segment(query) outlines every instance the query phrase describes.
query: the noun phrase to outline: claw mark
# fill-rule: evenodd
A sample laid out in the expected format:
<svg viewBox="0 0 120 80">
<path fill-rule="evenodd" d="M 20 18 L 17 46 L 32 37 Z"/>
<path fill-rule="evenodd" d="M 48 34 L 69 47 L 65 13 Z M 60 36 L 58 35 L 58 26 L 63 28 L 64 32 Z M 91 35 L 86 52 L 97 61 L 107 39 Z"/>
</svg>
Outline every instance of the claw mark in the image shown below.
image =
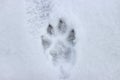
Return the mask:
<svg viewBox="0 0 120 80">
<path fill-rule="evenodd" d="M 68 41 L 72 44 L 74 44 L 75 36 L 75 31 L 76 30 L 72 29 L 69 34 L 67 38 Z"/>
<path fill-rule="evenodd" d="M 54 32 L 53 28 L 51 24 L 49 24 L 47 29 L 47 33 L 51 35 L 55 34 L 54 33 Z"/>
<path fill-rule="evenodd" d="M 62 33 L 65 33 L 67 28 L 66 25 L 66 23 L 61 19 L 60 18 L 58 26 L 58 30 Z"/>
</svg>

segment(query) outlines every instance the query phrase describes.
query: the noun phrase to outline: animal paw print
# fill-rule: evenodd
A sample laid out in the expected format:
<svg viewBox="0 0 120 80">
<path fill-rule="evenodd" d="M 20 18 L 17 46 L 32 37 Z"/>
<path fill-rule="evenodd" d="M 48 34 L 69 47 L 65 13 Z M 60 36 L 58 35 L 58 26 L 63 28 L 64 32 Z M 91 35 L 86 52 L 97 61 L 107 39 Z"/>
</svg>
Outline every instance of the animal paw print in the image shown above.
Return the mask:
<svg viewBox="0 0 120 80">
<path fill-rule="evenodd" d="M 58 25 L 55 27 L 50 24 L 48 26 L 46 30 L 46 34 L 42 35 L 41 38 L 42 45 L 44 49 L 45 53 L 48 57 L 50 61 L 52 61 L 53 64 L 58 65 L 63 65 L 63 63 L 74 63 L 75 53 L 74 47 L 75 45 L 75 38 L 76 40 L 75 34 L 75 30 L 73 28 L 69 28 L 66 23 L 63 19 L 59 19 Z"/>
<path fill-rule="evenodd" d="M 63 75 L 59 78 L 61 78 L 61 77 L 65 79 L 66 78 L 69 76 L 69 71 L 71 70 L 70 68 L 75 62 L 75 50 L 74 48 L 75 44 L 76 36 L 74 28 L 70 28 L 63 19 L 59 19 L 58 24 L 57 26 L 53 26 L 50 24 L 48 25 L 46 29 L 46 33 L 43 35 L 41 37 L 42 47 L 43 45 L 45 55 L 47 56 L 48 60 L 52 62 L 53 64 L 58 66 L 60 70 L 60 74 Z"/>
</svg>

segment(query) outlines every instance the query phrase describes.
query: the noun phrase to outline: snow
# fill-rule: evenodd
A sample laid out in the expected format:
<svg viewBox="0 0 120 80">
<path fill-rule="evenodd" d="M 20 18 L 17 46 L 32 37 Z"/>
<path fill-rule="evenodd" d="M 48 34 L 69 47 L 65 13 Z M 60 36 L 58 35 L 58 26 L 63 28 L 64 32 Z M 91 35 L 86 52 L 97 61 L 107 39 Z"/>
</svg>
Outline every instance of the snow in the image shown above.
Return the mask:
<svg viewBox="0 0 120 80">
<path fill-rule="evenodd" d="M 71 70 L 70 77 L 66 80 L 120 80 L 120 25 L 120 11 L 119 9 L 120 5 L 120 1 L 118 0 L 45 0 L 43 1 L 50 2 L 50 8 L 47 8 L 47 11 L 43 12 L 38 11 L 34 14 L 34 9 L 32 14 L 26 14 L 26 6 L 30 9 L 34 8 L 35 5 L 34 5 L 33 1 L 40 1 L 38 0 L 0 0 L 0 80 L 59 80 L 59 73 L 58 69 L 51 64 L 47 59 L 44 53 L 43 49 L 41 45 L 41 41 L 40 36 L 45 32 L 46 26 L 49 22 L 55 25 L 57 24 L 57 20 L 62 17 L 66 20 L 70 27 L 74 27 L 76 31 L 76 47 L 75 47 L 77 55 L 76 62 L 74 66 Z M 45 16 L 38 18 L 42 14 L 50 14 L 48 15 L 43 15 Z M 30 23 L 29 20 L 34 20 Z M 26 22 L 28 21 L 29 23 Z"/>
</svg>

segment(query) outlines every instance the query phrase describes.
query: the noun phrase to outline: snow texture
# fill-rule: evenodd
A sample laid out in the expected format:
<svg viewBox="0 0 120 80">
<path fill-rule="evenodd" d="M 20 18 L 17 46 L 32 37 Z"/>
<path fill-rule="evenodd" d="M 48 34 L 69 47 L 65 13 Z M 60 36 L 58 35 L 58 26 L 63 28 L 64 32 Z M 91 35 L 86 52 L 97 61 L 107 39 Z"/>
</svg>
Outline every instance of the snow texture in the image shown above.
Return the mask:
<svg viewBox="0 0 120 80">
<path fill-rule="evenodd" d="M 0 0 L 0 80 L 120 80 L 120 8 L 120 0 Z"/>
</svg>

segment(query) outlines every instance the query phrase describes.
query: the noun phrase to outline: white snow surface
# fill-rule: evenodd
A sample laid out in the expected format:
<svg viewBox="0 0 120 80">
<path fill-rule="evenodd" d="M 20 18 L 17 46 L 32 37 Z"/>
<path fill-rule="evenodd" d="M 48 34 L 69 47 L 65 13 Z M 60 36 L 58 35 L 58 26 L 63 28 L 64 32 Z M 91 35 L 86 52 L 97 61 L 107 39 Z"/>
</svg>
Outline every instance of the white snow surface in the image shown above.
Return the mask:
<svg viewBox="0 0 120 80">
<path fill-rule="evenodd" d="M 0 0 L 0 80 L 59 80 L 59 72 L 57 68 L 55 67 L 49 62 L 44 54 L 43 48 L 41 44 L 41 41 L 40 36 L 44 33 L 48 23 L 55 25 L 57 24 L 59 18 L 64 18 L 67 23 L 68 23 L 69 27 L 71 27 L 75 28 L 76 32 L 76 44 L 75 48 L 76 52 L 76 62 L 74 66 L 71 70 L 70 77 L 65 80 L 120 80 L 120 0 Z M 50 3 L 49 8 L 47 7 L 47 11 L 43 9 L 43 10 L 40 9 L 34 10 L 37 3 L 33 3 L 38 1 L 38 8 L 43 6 L 41 5 L 45 5 L 47 6 L 49 2 Z M 45 2 L 43 3 L 39 2 L 41 1 Z M 39 16 L 44 15 L 41 17 Z M 30 8 L 30 13 L 29 11 Z M 45 15 L 48 14 L 50 15 Z"/>
</svg>

